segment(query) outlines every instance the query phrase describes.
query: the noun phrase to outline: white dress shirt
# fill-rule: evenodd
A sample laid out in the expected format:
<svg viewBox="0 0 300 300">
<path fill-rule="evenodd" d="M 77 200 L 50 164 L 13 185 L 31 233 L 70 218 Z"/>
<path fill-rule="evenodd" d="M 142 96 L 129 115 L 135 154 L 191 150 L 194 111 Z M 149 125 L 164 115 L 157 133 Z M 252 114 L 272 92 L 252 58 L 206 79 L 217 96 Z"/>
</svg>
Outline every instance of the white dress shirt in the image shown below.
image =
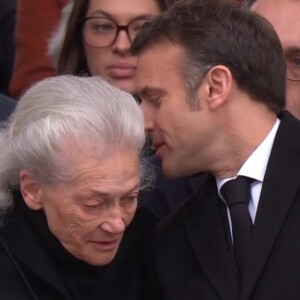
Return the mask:
<svg viewBox="0 0 300 300">
<path fill-rule="evenodd" d="M 218 192 L 222 200 L 225 202 L 220 192 L 222 185 L 229 180 L 236 178 L 238 176 L 244 176 L 255 179 L 254 180 L 251 185 L 251 190 L 248 209 L 253 223 L 254 224 L 255 219 L 263 182 L 268 162 L 273 145 L 274 140 L 280 123 L 280 119 L 277 119 L 273 127 L 267 136 L 263 141 L 245 162 L 239 171 L 236 177 L 232 178 L 220 179 L 216 178 Z M 232 229 L 230 213 L 227 206 L 227 211 L 230 227 L 231 232 L 232 234 Z"/>
</svg>

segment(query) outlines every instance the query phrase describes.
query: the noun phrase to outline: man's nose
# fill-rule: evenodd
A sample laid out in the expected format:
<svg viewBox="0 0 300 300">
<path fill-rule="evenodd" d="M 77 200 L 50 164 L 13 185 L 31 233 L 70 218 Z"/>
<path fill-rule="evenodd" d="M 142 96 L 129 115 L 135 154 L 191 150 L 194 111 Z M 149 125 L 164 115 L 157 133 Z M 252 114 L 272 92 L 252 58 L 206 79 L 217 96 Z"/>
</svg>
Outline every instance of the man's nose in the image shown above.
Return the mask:
<svg viewBox="0 0 300 300">
<path fill-rule="evenodd" d="M 151 109 L 148 106 L 145 101 L 142 101 L 141 103 L 141 107 L 143 112 L 144 118 L 144 125 L 146 132 L 150 133 L 154 128 L 153 114 Z"/>
</svg>

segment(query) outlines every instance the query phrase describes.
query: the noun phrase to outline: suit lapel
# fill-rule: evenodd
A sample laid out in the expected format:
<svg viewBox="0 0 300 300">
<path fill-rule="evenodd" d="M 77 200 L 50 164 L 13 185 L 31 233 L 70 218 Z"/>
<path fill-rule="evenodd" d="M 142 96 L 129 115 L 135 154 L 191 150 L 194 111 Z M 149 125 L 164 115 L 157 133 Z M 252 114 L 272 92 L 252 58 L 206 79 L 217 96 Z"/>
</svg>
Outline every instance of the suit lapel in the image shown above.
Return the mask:
<svg viewBox="0 0 300 300">
<path fill-rule="evenodd" d="M 188 180 L 188 184 L 191 190 L 191 195 L 195 195 L 200 192 L 199 191 L 200 186 L 202 186 L 203 182 L 205 179 L 205 174 L 203 173 L 198 173 L 194 175 L 189 177 Z"/>
<path fill-rule="evenodd" d="M 282 227 L 293 202 L 294 198 L 300 187 L 300 181 L 299 177 L 300 169 L 300 143 L 296 132 L 300 133 L 300 123 L 293 118 L 288 113 L 284 113 L 274 143 L 268 164 L 263 184 L 258 208 L 250 242 L 248 255 L 246 261 L 244 277 L 241 293 L 241 300 L 250 299 L 253 290 L 262 272 Z"/>
<path fill-rule="evenodd" d="M 219 295 L 220 299 L 229 300 L 237 299 L 238 287 L 238 281 L 237 274 L 231 251 L 231 247 L 228 242 L 228 236 L 222 215 L 221 206 L 223 205 L 218 196 L 215 180 L 212 176 L 209 176 L 208 183 L 198 196 L 193 199 L 194 203 L 191 208 L 189 214 L 185 220 L 186 229 L 193 248 L 200 263 L 204 271 Z"/>
</svg>

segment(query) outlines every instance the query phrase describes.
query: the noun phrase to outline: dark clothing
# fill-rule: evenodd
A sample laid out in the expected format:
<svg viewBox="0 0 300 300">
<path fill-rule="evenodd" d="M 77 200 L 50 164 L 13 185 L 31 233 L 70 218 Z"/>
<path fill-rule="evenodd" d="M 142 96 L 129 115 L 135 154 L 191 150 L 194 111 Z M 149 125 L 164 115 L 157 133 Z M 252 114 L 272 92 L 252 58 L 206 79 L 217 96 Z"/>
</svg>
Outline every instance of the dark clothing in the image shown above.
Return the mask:
<svg viewBox="0 0 300 300">
<path fill-rule="evenodd" d="M 177 179 L 171 180 L 165 177 L 162 171 L 161 164 L 161 160 L 153 155 L 147 158 L 148 162 L 153 166 L 155 175 L 155 181 L 152 187 L 148 189 L 141 192 L 139 198 L 139 202 L 141 206 L 146 207 L 152 211 L 156 216 L 160 220 L 167 216 L 171 212 L 187 199 L 189 196 L 193 195 L 197 192 L 203 181 L 203 177 L 201 173 L 195 175 Z"/>
<path fill-rule="evenodd" d="M 146 281 L 144 265 L 145 238 L 153 226 L 155 221 L 151 213 L 145 209 L 138 209 L 135 218 L 126 230 L 117 255 L 109 265 L 101 267 L 91 266 L 77 259 L 67 252 L 56 238 L 49 231 L 44 214 L 40 211 L 32 211 L 25 205 L 20 193 L 14 199 L 16 204 L 13 211 L 5 218 L 5 224 L 0 231 L 0 288 L 0 300 L 25 300 L 29 299 L 54 300 L 95 300 L 99 299 L 116 300 L 126 300 L 143 299 L 142 287 Z"/>
<path fill-rule="evenodd" d="M 13 111 L 16 105 L 16 102 L 12 99 L 4 95 L 0 94 L 0 121 L 4 121 L 8 119 L 9 116 Z"/>
<path fill-rule="evenodd" d="M 300 216 L 300 122 L 286 111 L 280 116 L 281 123 L 277 132 L 267 167 L 262 187 L 259 204 L 254 225 L 252 231 L 240 289 L 239 280 L 232 252 L 232 247 L 227 215 L 225 206 L 218 195 L 215 178 L 207 173 L 206 179 L 197 196 L 192 197 L 181 207 L 162 222 L 158 227 L 155 233 L 153 252 L 154 269 L 158 283 L 163 295 L 162 299 L 171 300 L 192 300 L 196 299 L 213 300 L 300 300 L 300 294 Z"/>
<path fill-rule="evenodd" d="M 8 95 L 8 90 L 9 84 L 12 74 L 14 64 L 15 48 L 15 41 L 14 36 L 15 30 L 16 8 L 16 0 L 0 0 L 0 93 Z"/>
</svg>

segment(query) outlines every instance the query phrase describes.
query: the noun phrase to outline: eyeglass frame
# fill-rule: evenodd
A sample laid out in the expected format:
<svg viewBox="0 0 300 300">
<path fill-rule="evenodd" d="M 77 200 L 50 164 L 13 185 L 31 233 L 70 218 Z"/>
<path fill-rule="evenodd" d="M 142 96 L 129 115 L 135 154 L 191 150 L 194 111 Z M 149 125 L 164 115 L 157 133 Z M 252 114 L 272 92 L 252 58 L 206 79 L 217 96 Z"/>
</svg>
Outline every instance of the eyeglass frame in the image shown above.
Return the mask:
<svg viewBox="0 0 300 300">
<path fill-rule="evenodd" d="M 82 31 L 81 35 L 84 42 L 87 46 L 93 48 L 97 48 L 101 49 L 104 48 L 109 47 L 115 43 L 119 35 L 120 31 L 125 31 L 130 42 L 131 44 L 133 41 L 133 39 L 131 39 L 128 28 L 133 23 L 139 21 L 145 21 L 145 23 L 150 21 L 151 19 L 152 18 L 142 16 L 144 17 L 139 17 L 135 18 L 129 22 L 128 21 L 127 25 L 121 25 L 113 19 L 109 17 L 103 16 L 89 16 L 91 17 L 86 17 L 81 19 L 80 21 L 82 22 Z M 100 19 L 98 18 L 105 19 L 106 19 L 110 21 L 116 25 L 116 31 L 115 36 L 111 43 L 105 46 L 92 46 L 87 43 L 84 37 L 84 26 L 85 22 L 91 19 Z"/>
</svg>

